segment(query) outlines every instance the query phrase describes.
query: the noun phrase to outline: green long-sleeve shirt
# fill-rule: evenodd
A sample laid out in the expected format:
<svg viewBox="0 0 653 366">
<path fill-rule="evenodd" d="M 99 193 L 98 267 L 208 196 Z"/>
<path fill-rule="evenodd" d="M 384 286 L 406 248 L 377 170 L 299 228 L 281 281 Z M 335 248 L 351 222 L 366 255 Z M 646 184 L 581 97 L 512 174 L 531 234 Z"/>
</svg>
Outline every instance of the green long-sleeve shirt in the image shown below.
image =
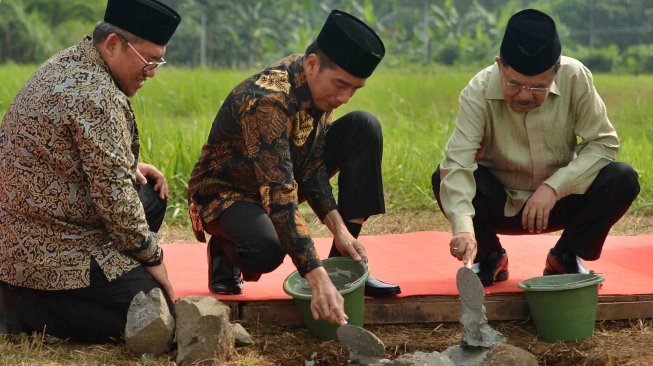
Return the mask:
<svg viewBox="0 0 653 366">
<path fill-rule="evenodd" d="M 554 189 L 559 199 L 571 194 L 584 194 L 600 170 L 616 158 L 619 143 L 617 135 L 607 116 L 605 105 L 594 87 L 591 72 L 577 60 L 563 56 L 548 97 L 542 105 L 526 113 L 516 112 L 503 99 L 500 73 L 496 63 L 486 68 L 473 77 L 460 96 L 460 107 L 455 130 L 446 146 L 444 158 L 441 163 L 441 177 L 440 196 L 444 212 L 450 221 L 453 233 L 474 232 L 472 220 L 475 212 L 471 202 L 477 190 L 473 174 L 479 165 L 487 168 L 504 185 L 507 197 L 504 213 L 507 217 L 516 215 L 539 185 L 545 183 Z"/>
</svg>

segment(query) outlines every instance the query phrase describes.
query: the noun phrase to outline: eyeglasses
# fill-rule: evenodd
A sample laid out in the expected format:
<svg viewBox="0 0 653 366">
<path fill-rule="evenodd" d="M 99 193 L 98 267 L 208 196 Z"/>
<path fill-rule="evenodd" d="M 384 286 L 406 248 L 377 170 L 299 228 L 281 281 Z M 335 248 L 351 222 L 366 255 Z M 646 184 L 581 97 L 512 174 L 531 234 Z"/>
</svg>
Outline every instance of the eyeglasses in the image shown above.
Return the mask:
<svg viewBox="0 0 653 366">
<path fill-rule="evenodd" d="M 505 81 L 504 84 L 508 89 L 516 94 L 517 93 L 521 92 L 521 90 L 525 90 L 532 93 L 536 95 L 542 95 L 548 93 L 549 89 L 549 87 L 531 87 L 524 85 L 519 84 L 509 81 Z"/>
<path fill-rule="evenodd" d="M 148 61 L 134 48 L 130 42 L 125 40 L 127 44 L 145 64 L 143 68 L 143 72 L 146 72 L 154 70 L 167 63 L 166 62 L 163 58 L 161 58 L 157 59 L 159 60 L 153 61 Z"/>
</svg>

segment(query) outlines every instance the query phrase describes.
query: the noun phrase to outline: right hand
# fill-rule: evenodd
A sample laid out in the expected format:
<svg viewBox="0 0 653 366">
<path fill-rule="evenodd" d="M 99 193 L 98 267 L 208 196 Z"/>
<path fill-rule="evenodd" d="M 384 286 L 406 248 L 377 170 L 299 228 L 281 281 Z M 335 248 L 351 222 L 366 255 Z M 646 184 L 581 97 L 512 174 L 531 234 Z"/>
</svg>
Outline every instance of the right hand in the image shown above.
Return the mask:
<svg viewBox="0 0 653 366">
<path fill-rule="evenodd" d="M 465 232 L 453 234 L 452 238 L 449 244 L 450 250 L 450 254 L 458 259 L 463 261 L 464 265 L 470 267 L 474 260 L 476 256 L 477 252 L 477 243 L 475 237 L 473 233 Z"/>
<path fill-rule="evenodd" d="M 368 262 L 366 251 L 363 245 L 347 231 L 345 231 L 334 236 L 335 244 L 337 249 L 343 256 L 347 256 L 351 257 L 354 261 L 362 261 L 366 263 Z"/>
<path fill-rule="evenodd" d="M 323 320 L 335 324 L 342 325 L 346 324 L 348 318 L 344 311 L 344 299 L 340 294 L 332 283 L 323 267 L 318 267 L 307 273 L 305 277 L 310 286 L 312 295 L 311 306 L 311 311 L 314 319 L 319 320 Z"/>
<path fill-rule="evenodd" d="M 166 293 L 170 300 L 170 301 L 175 302 L 174 291 L 172 285 L 168 278 L 166 267 L 164 261 L 160 265 L 148 267 L 149 266 L 144 266 L 156 282 L 160 284 L 163 289 Z"/>
</svg>

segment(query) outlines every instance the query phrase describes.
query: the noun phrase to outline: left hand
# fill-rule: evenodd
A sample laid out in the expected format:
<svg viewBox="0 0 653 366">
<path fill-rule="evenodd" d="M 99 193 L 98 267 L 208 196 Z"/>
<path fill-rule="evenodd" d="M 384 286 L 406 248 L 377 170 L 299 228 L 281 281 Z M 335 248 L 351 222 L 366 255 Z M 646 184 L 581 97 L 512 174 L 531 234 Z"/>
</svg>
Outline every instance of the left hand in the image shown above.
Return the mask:
<svg viewBox="0 0 653 366">
<path fill-rule="evenodd" d="M 169 198 L 169 190 L 167 182 L 165 177 L 157 168 L 152 165 L 144 163 L 138 163 L 136 170 L 136 180 L 139 184 L 144 185 L 148 183 L 148 179 L 151 179 L 155 182 L 154 187 L 155 191 L 159 192 L 159 197 L 163 200 Z"/>
<path fill-rule="evenodd" d="M 557 195 L 554 189 L 546 184 L 541 184 L 525 204 L 522 216 L 522 228 L 527 229 L 531 233 L 535 232 L 539 234 L 548 227 L 549 215 L 557 201 Z"/>
</svg>

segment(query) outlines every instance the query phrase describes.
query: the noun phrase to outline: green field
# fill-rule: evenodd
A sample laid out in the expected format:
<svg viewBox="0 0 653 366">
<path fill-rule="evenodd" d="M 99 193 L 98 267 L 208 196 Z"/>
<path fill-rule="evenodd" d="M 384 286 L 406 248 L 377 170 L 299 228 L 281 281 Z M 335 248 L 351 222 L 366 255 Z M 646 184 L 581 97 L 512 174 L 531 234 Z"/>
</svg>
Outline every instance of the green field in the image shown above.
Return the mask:
<svg viewBox="0 0 653 366">
<path fill-rule="evenodd" d="M 419 69 L 401 73 L 382 70 L 369 79 L 366 87 L 359 91 L 349 103 L 336 111 L 336 117 L 352 110 L 365 109 L 377 115 L 384 127 L 384 159 L 383 164 L 387 211 L 426 210 L 438 210 L 430 189 L 430 176 L 442 157 L 442 151 L 453 127 L 457 109 L 458 95 L 475 70 L 441 69 Z M 225 70 L 219 71 L 176 69 L 165 66 L 132 100 L 140 129 L 142 142 L 142 161 L 154 164 L 166 174 L 172 187 L 168 222 L 186 223 L 186 188 L 189 175 L 208 133 L 213 119 L 224 97 L 241 80 L 248 76 L 250 72 Z M 653 187 L 650 183 L 653 152 L 653 76 L 629 76 L 595 75 L 596 85 L 608 108 L 610 118 L 618 132 L 622 146 L 617 160 L 629 162 L 639 172 L 642 190 L 631 211 L 644 214 L 653 214 Z M 31 66 L 0 65 L 0 112 L 3 116 L 13 97 L 35 68 Z"/>
</svg>

